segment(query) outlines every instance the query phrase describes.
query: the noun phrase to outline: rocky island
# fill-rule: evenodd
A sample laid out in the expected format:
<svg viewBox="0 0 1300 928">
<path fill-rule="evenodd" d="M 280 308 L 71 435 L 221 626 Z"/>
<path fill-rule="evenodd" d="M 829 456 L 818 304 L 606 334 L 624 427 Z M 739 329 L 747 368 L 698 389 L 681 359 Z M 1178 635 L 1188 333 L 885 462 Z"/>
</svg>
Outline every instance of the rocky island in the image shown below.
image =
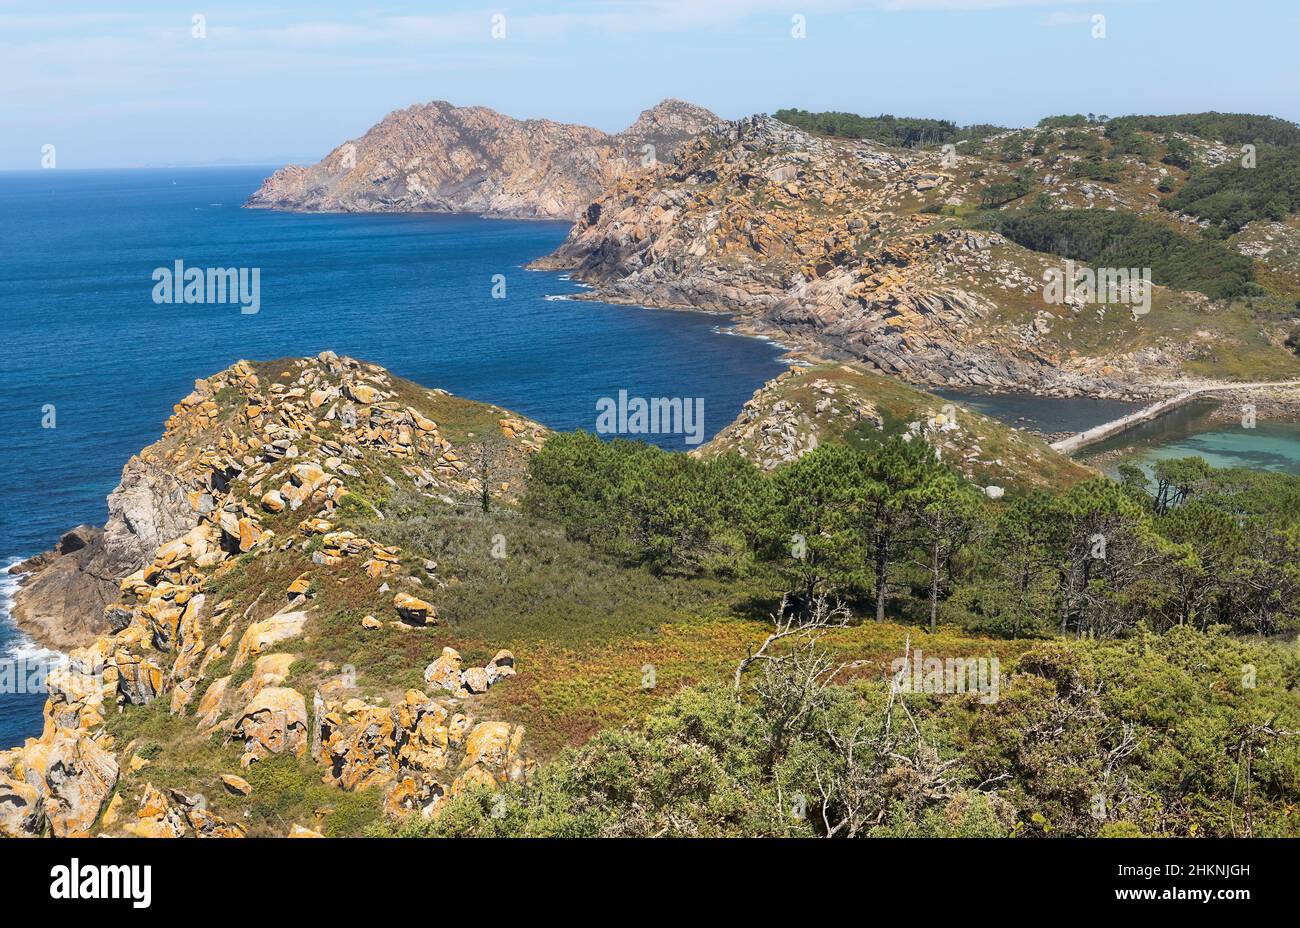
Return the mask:
<svg viewBox="0 0 1300 928">
<path fill-rule="evenodd" d="M 761 114 L 729 123 L 681 101 L 665 101 L 619 135 L 436 103 L 398 111 L 312 168 L 282 168 L 247 205 L 300 210 L 470 211 L 496 217 L 574 219 L 567 241 L 534 267 L 568 270 L 602 300 L 734 314 L 741 330 L 790 343 L 795 367 L 758 389 L 734 421 L 692 454 L 550 428 L 511 411 L 410 382 L 375 364 L 336 354 L 231 364 L 178 400 L 159 440 L 127 461 L 104 527 L 76 526 L 50 551 L 22 563 L 14 616 L 34 638 L 68 652 L 49 672 L 41 735 L 0 754 L 0 836 L 798 836 L 1297 835 L 1295 630 L 1300 626 L 1300 477 L 1214 468 L 1191 457 L 1105 478 L 1036 437 L 926 391 L 955 386 L 1114 397 L 1166 396 L 1212 376 L 1286 391 L 1300 370 L 1292 261 L 1296 218 L 1223 217 L 1213 187 L 1236 184 L 1219 118 L 1103 125 L 1079 116 L 1025 130 L 989 130 L 937 149 L 827 133 Z M 1043 280 L 1062 261 L 1152 263 L 1154 291 L 1044 304 Z M 936 675 L 908 669 L 922 651 L 945 656 Z M 791 815 L 790 796 L 818 801 Z"/>
<path fill-rule="evenodd" d="M 1217 382 L 1224 357 L 1248 359 L 1245 380 L 1282 380 L 1300 374 L 1300 360 L 1284 343 L 1298 338 L 1295 318 L 1242 305 L 1256 265 L 1269 279 L 1300 272 L 1290 257 L 1300 236 L 1293 223 L 1253 223 L 1242 230 L 1234 250 L 1198 241 L 1206 220 L 1166 208 L 1160 196 L 1197 172 L 1231 166 L 1231 149 L 1207 130 L 1170 133 L 1147 122 L 1123 129 L 1074 121 L 1022 130 L 999 130 L 944 146 L 896 147 L 872 139 L 826 136 L 763 114 L 729 123 L 692 104 L 670 99 L 643 113 L 631 127 L 617 134 L 541 120 L 517 121 L 485 109 L 437 102 L 393 112 L 358 140 L 342 144 L 313 168 L 290 166 L 269 177 L 246 205 L 298 210 L 474 212 L 489 216 L 574 219 L 568 239 L 554 254 L 538 257 L 533 268 L 565 270 L 593 288 L 584 298 L 649 306 L 735 313 L 742 331 L 769 335 L 823 358 L 854 360 L 919 385 L 1138 399 L 1176 395 L 1190 383 Z M 1145 305 L 1136 311 L 1115 294 L 1044 304 L 1045 280 L 1067 260 L 1087 268 L 1098 210 L 1139 225 L 1106 233 L 1115 258 L 1126 248 L 1159 265 Z M 1146 240 L 1163 235 L 1154 251 Z"/>
<path fill-rule="evenodd" d="M 1011 174 L 1005 162 L 936 150 L 891 149 L 870 141 L 818 137 L 768 116 L 756 116 L 705 133 L 683 148 L 676 163 L 624 176 L 586 209 L 561 248 L 532 266 L 566 270 L 595 288 L 585 299 L 736 313 L 745 329 L 832 356 L 864 361 L 880 371 L 923 385 L 1117 397 L 1171 394 L 1180 381 L 1208 370 L 1203 362 L 1224 348 L 1252 351 L 1263 370 L 1291 373 L 1299 370 L 1295 353 L 1278 349 L 1293 323 L 1271 319 L 1272 333 L 1250 331 L 1226 301 L 1215 303 L 1198 291 L 1155 286 L 1151 314 L 1138 317 L 1121 304 L 1044 306 L 1044 274 L 1061 263 L 1060 257 L 1027 248 L 992 228 L 974 227 L 962 217 Z M 1063 176 L 1072 157 L 1067 148 L 1050 164 L 1045 150 L 1066 145 L 1064 133 L 1048 130 L 1035 141 L 1044 155 L 1017 154 L 1055 209 L 1068 212 L 1077 198 L 1093 204 L 1097 188 Z M 1145 215 L 1156 207 L 1128 191 L 1124 205 Z M 1126 176 L 1117 188 L 1154 182 Z M 1013 132 L 1000 141 L 1018 144 Z"/>
<path fill-rule="evenodd" d="M 457 107 L 441 100 L 393 112 L 360 138 L 338 146 L 314 166 L 288 165 L 269 177 L 248 201 L 248 206 L 309 211 L 403 211 L 466 212 L 505 218 L 573 219 L 609 184 L 629 171 L 661 159 L 668 161 L 679 143 L 721 123 L 720 119 L 702 108 L 676 100 L 666 100 L 642 113 L 629 128 L 612 135 L 593 128 L 541 120 L 516 120 L 483 107 Z"/>
</svg>

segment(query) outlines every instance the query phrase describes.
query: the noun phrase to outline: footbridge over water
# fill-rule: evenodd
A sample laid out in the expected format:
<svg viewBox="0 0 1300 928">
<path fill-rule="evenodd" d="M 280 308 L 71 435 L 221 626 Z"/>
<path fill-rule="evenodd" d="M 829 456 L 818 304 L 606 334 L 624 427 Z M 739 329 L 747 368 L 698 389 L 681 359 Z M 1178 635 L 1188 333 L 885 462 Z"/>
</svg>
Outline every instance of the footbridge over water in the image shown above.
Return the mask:
<svg viewBox="0 0 1300 928">
<path fill-rule="evenodd" d="M 1242 383 L 1229 383 L 1195 387 L 1156 402 L 1119 418 L 1052 443 L 1050 448 L 1067 455 L 1151 421 L 1201 396 L 1218 392 L 1234 392 L 1254 389 L 1300 387 L 1300 380 Z"/>
</svg>

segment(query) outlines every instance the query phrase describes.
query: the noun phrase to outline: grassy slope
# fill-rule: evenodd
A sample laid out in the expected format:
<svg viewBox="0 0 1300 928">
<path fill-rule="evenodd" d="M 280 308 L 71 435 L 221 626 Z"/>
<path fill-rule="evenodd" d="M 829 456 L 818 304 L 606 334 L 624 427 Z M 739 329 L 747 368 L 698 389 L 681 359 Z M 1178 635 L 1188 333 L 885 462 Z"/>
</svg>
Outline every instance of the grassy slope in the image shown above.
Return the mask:
<svg viewBox="0 0 1300 928">
<path fill-rule="evenodd" d="M 1101 316 L 1092 309 L 1074 315 L 1049 306 L 1057 316 L 1051 337 L 1068 350 L 1101 357 L 1126 355 L 1163 340 L 1191 347 L 1184 369 L 1194 376 L 1244 380 L 1286 378 L 1300 373 L 1300 357 L 1277 349 L 1256 310 L 1270 300 L 1238 300 L 1215 304 L 1162 287 L 1156 287 L 1150 314 L 1134 322 L 1124 307 L 1115 307 Z M 1115 208 L 1129 210 L 1192 237 L 1201 234 L 1198 227 L 1159 207 L 1160 200 L 1169 195 L 1155 189 L 1163 169 L 1177 191 L 1189 176 L 1187 171 L 1158 162 L 1166 150 L 1160 135 L 1142 133 L 1155 149 L 1149 163 L 1129 154 L 1112 161 L 1120 173 L 1120 180 L 1112 182 L 1070 178 L 1050 188 L 1054 208 Z M 1029 167 L 1040 181 L 1046 173 L 1068 173 L 1068 165 L 1086 156 L 1086 152 L 1062 146 L 1071 130 L 1093 138 L 1107 156 L 1115 147 L 1098 128 L 1086 130 L 1053 129 L 1041 155 L 1005 162 L 996 159 L 999 144 L 959 143 L 958 150 L 964 154 L 974 149 L 984 156 L 979 160 L 962 159 L 955 173 L 955 187 L 967 203 L 944 210 L 959 221 L 971 213 L 979 191 L 991 183 L 1009 181 L 1017 170 Z M 1300 252 L 1280 247 L 1271 262 L 1254 261 L 1257 280 L 1268 290 L 1286 297 L 1300 290 Z M 1015 294 L 970 280 L 970 288 L 999 303 L 999 312 L 991 322 L 1019 321 L 1044 308 L 1037 292 L 1019 300 Z M 1011 243 L 999 255 L 1039 280 L 1047 263 L 1060 264 L 1060 259 L 1036 254 Z M 1025 208 L 1046 187 L 1037 182 L 1028 195 L 1003 209 Z M 1202 157 L 1211 157 L 1217 146 L 1192 140 Z M 1027 143 L 1040 134 L 1040 130 L 1025 130 L 1011 135 Z M 1259 231 L 1248 228 L 1238 236 L 1248 241 L 1261 235 Z"/>
<path fill-rule="evenodd" d="M 816 433 L 818 442 L 841 441 L 866 448 L 890 436 L 905 434 L 911 424 L 923 422 L 951 411 L 957 428 L 939 433 L 943 458 L 980 486 L 994 484 L 1014 490 L 1066 486 L 1094 475 L 1091 469 L 1051 450 L 1042 439 L 904 383 L 849 364 L 826 364 L 787 372 L 757 394 L 764 415 L 768 415 L 775 404 L 783 401 L 794 408 L 801 431 Z M 756 456 L 753 437 L 745 438 L 734 425 L 725 430 L 700 451 L 710 456 L 735 450 L 752 459 Z M 828 381 L 838 391 L 836 405 L 819 412 L 816 405 L 826 397 L 824 385 Z M 873 411 L 876 417 L 858 420 L 847 408 L 850 399 Z"/>
<path fill-rule="evenodd" d="M 500 718 L 527 726 L 526 751 L 542 759 L 605 728 L 638 720 L 682 687 L 724 677 L 767 635 L 780 592 L 769 581 L 663 578 L 612 563 L 517 510 L 509 493 L 499 494 L 486 514 L 475 496 L 462 493 L 444 499 L 417 491 L 390 459 L 368 452 L 358 468 L 387 474 L 349 482 L 349 490 L 377 508 L 345 503 L 333 515 L 334 527 L 402 548 L 402 569 L 387 590 L 362 572 L 357 558 L 329 568 L 310 562 L 315 541 L 243 555 L 205 587 L 211 601 L 231 600 L 236 642 L 248 625 L 282 606 L 288 584 L 305 571 L 311 576 L 310 617 L 303 635 L 274 648 L 296 655 L 286 684 L 305 693 L 337 681 L 345 667 L 355 669 L 357 696 L 392 705 L 409 688 L 422 688 L 422 669 L 449 644 L 478 666 L 503 647 L 515 651 L 519 672 L 466 706 L 479 719 Z M 198 733 L 193 712 L 210 682 L 232 672 L 231 689 L 249 679 L 252 661 L 233 671 L 233 650 L 213 664 L 186 711 L 172 717 L 166 699 L 108 714 L 107 725 L 125 762 L 138 754 L 149 763 L 137 770 L 122 769 L 123 814 L 130 817 L 146 783 L 205 794 L 214 813 L 245 825 L 251 834 L 282 835 L 295 823 L 333 834 L 357 834 L 380 816 L 381 789 L 347 794 L 325 785 L 314 763 L 281 757 L 239 769 L 240 745 Z M 914 646 L 937 647 L 945 653 L 1015 655 L 1026 645 L 942 630 L 935 636 L 894 621 L 840 630 L 828 642 L 848 661 L 858 661 L 852 674 L 882 674 L 910 636 Z M 434 419 L 457 447 L 494 428 L 505 411 L 432 392 L 405 382 L 396 384 L 402 400 Z M 834 366 L 818 373 L 856 386 L 866 384 L 892 433 L 933 397 L 881 377 Z M 407 589 L 435 604 L 446 623 L 430 629 L 405 629 L 392 624 L 395 589 Z M 972 430 L 991 448 L 1012 438 L 1007 430 L 969 413 Z M 308 513 L 301 510 L 263 521 L 285 540 Z M 243 775 L 255 788 L 251 796 L 233 796 L 219 784 L 222 772 Z M 221 425 L 238 427 L 243 415 L 240 397 L 224 397 Z M 1086 471 L 1063 458 L 1051 478 L 1068 482 Z M 257 365 L 264 382 L 275 382 L 286 365 Z M 359 620 L 371 613 L 386 623 L 378 630 L 362 630 Z M 876 436 L 845 433 L 844 440 L 869 442 Z M 1028 448 L 1039 448 L 1029 436 L 1016 437 Z M 507 557 L 492 556 L 500 539 Z M 184 443 L 173 437 L 164 444 L 173 450 Z"/>
<path fill-rule="evenodd" d="M 1275 240 L 1268 260 L 1254 260 L 1257 281 L 1273 296 L 1209 304 L 1198 296 L 1155 287 L 1151 313 L 1134 321 L 1125 306 L 1110 307 L 1101 315 L 1092 306 L 1077 314 L 1043 303 L 1039 289 L 1028 294 L 998 285 L 991 274 L 954 275 L 953 283 L 994 303 L 998 310 L 976 325 L 975 339 L 1004 338 L 1009 326 L 1023 326 L 1045 308 L 1056 317 L 1045 339 L 1059 346 L 1067 355 L 1117 359 L 1161 343 L 1189 347 L 1183 367 L 1186 374 L 1216 379 L 1265 380 L 1300 376 L 1300 357 L 1277 347 L 1277 328 L 1295 312 L 1300 289 L 1300 248 L 1296 247 L 1298 217 L 1292 216 L 1282 234 L 1250 225 L 1234 241 L 1254 242 L 1271 233 Z M 1156 189 L 1163 171 L 1177 191 L 1190 173 L 1159 162 L 1166 150 L 1162 134 L 1140 133 L 1153 147 L 1148 161 L 1127 153 L 1111 160 L 1115 144 L 1097 127 L 1085 129 L 1017 130 L 983 141 L 959 142 L 956 149 L 961 156 L 956 167 L 941 167 L 935 152 L 935 167 L 952 180 L 934 191 L 909 193 L 888 204 L 900 216 L 940 208 L 935 228 L 965 225 L 978 209 L 981 190 L 1012 181 L 1019 170 L 1029 170 L 1035 179 L 1028 194 L 1000 209 L 1026 209 L 1045 191 L 1056 209 L 1117 209 L 1131 211 L 1189 236 L 1200 235 L 1199 227 L 1160 207 L 1160 201 L 1170 195 Z M 1060 266 L 1062 260 L 1008 243 L 993 250 L 994 265 L 1018 269 L 1037 282 L 1048 265 Z M 1119 171 L 1119 180 L 1107 181 L 1068 176 L 1072 165 L 1089 157 L 1086 149 L 1067 146 L 1067 140 L 1082 137 L 1099 147 L 1105 161 Z M 1223 146 L 1191 138 L 1196 154 L 1208 165 L 1227 155 Z M 1003 161 L 1002 146 L 1009 138 L 1022 145 L 1022 157 Z M 1032 140 L 1047 136 L 1040 155 L 1030 155 Z M 1103 362 L 1095 366 L 1101 374 L 1111 373 Z"/>
</svg>

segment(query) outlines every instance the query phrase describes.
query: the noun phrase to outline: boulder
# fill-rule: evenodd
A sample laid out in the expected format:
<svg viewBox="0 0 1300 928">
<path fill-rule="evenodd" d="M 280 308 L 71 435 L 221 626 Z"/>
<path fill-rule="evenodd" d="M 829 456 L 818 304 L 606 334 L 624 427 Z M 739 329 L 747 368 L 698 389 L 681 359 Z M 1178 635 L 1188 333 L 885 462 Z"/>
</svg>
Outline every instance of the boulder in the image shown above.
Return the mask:
<svg viewBox="0 0 1300 928">
<path fill-rule="evenodd" d="M 292 611 L 278 613 L 264 620 L 251 623 L 241 639 L 231 669 L 238 669 L 248 658 L 256 656 L 275 644 L 300 636 L 307 620 L 307 613 L 300 611 Z"/>
<path fill-rule="evenodd" d="M 221 716 L 222 703 L 227 689 L 231 680 L 231 676 L 227 675 L 213 681 L 205 692 L 197 708 L 197 715 L 200 731 L 208 731 L 215 727 Z"/>
<path fill-rule="evenodd" d="M 308 751 L 307 726 L 308 719 L 305 700 L 302 694 L 290 688 L 268 687 L 257 694 L 241 713 L 234 727 L 234 733 L 245 739 L 245 765 L 270 754 L 291 753 L 300 757 Z"/>
<path fill-rule="evenodd" d="M 142 705 L 151 701 L 160 694 L 163 686 L 163 671 L 152 659 L 147 659 L 127 650 L 120 650 L 113 657 L 111 672 L 115 673 L 117 688 L 126 702 L 133 705 Z M 106 671 L 106 682 L 109 678 L 109 671 Z"/>
<path fill-rule="evenodd" d="M 59 729 L 52 738 L 43 759 L 42 770 L 45 819 L 49 820 L 49 832 L 57 838 L 90 837 L 90 830 L 117 782 L 118 770 L 116 758 L 82 733 Z"/>
<path fill-rule="evenodd" d="M 21 749 L 0 754 L 0 837 L 32 837 L 40 834 L 44 826 L 43 797 L 40 789 L 25 780 L 22 774 Z"/>
<path fill-rule="evenodd" d="M 293 596 L 302 596 L 307 594 L 311 587 L 311 577 L 309 572 L 305 572 L 297 577 L 287 588 L 288 595 Z"/>
<path fill-rule="evenodd" d="M 282 685 L 288 677 L 295 657 L 293 653 L 278 652 L 257 657 L 252 675 L 240 688 L 240 694 L 245 701 L 250 700 L 266 687 Z"/>
<path fill-rule="evenodd" d="M 487 671 L 481 668 L 469 668 L 460 674 L 460 684 L 471 694 L 481 694 L 487 691 L 491 682 Z"/>
<path fill-rule="evenodd" d="M 488 684 L 493 686 L 502 678 L 515 675 L 515 659 L 511 652 L 503 649 L 498 652 L 485 668 Z"/>
<path fill-rule="evenodd" d="M 449 790 L 449 796 L 455 797 L 470 789 L 477 788 L 485 788 L 489 790 L 495 790 L 499 788 L 500 784 L 497 778 L 487 769 L 481 765 L 473 765 L 458 775 L 453 781 Z"/>
<path fill-rule="evenodd" d="M 431 604 L 408 594 L 400 592 L 395 595 L 393 604 L 402 620 L 412 625 L 423 626 L 437 620 L 437 612 L 435 607 Z"/>
<path fill-rule="evenodd" d="M 245 779 L 233 774 L 222 774 L 220 780 L 227 790 L 236 795 L 250 795 L 253 791 L 253 787 Z"/>
<path fill-rule="evenodd" d="M 347 393 L 350 398 L 363 405 L 372 405 L 378 398 L 378 392 L 374 387 L 360 383 L 351 383 L 347 385 Z"/>
<path fill-rule="evenodd" d="M 438 688 L 454 692 L 460 688 L 461 663 L 461 654 L 451 647 L 444 647 L 441 656 L 425 668 L 424 675 L 425 682 Z"/>
<path fill-rule="evenodd" d="M 465 755 L 460 765 L 463 770 L 479 763 L 490 769 L 504 769 L 517 754 L 523 735 L 523 726 L 513 727 L 506 721 L 485 721 L 475 726 L 468 736 L 465 746 Z"/>
</svg>

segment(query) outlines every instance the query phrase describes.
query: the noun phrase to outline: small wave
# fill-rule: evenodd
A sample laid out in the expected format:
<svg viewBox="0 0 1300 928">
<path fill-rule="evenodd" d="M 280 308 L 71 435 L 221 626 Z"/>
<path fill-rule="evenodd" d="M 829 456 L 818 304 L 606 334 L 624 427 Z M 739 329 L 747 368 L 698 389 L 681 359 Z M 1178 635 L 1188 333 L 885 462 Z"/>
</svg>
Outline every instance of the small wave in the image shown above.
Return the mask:
<svg viewBox="0 0 1300 928">
<path fill-rule="evenodd" d="M 717 334 L 753 339 L 769 344 L 784 351 L 792 350 L 791 346 L 772 337 L 764 334 L 749 333 L 741 330 L 737 326 L 719 325 L 713 327 L 712 331 Z M 779 359 L 781 363 L 787 364 L 792 363 L 787 359 Z"/>
<path fill-rule="evenodd" d="M 573 298 L 567 295 L 544 295 L 543 299 L 546 301 L 571 301 Z"/>
<path fill-rule="evenodd" d="M 66 657 L 62 652 L 41 646 L 28 637 L 13 621 L 11 612 L 15 595 L 20 585 L 21 574 L 9 574 L 10 568 L 22 562 L 23 558 L 12 558 L 0 567 L 0 648 L 3 648 L 3 655 L 11 660 L 32 661 L 43 660 L 60 661 Z"/>
</svg>

